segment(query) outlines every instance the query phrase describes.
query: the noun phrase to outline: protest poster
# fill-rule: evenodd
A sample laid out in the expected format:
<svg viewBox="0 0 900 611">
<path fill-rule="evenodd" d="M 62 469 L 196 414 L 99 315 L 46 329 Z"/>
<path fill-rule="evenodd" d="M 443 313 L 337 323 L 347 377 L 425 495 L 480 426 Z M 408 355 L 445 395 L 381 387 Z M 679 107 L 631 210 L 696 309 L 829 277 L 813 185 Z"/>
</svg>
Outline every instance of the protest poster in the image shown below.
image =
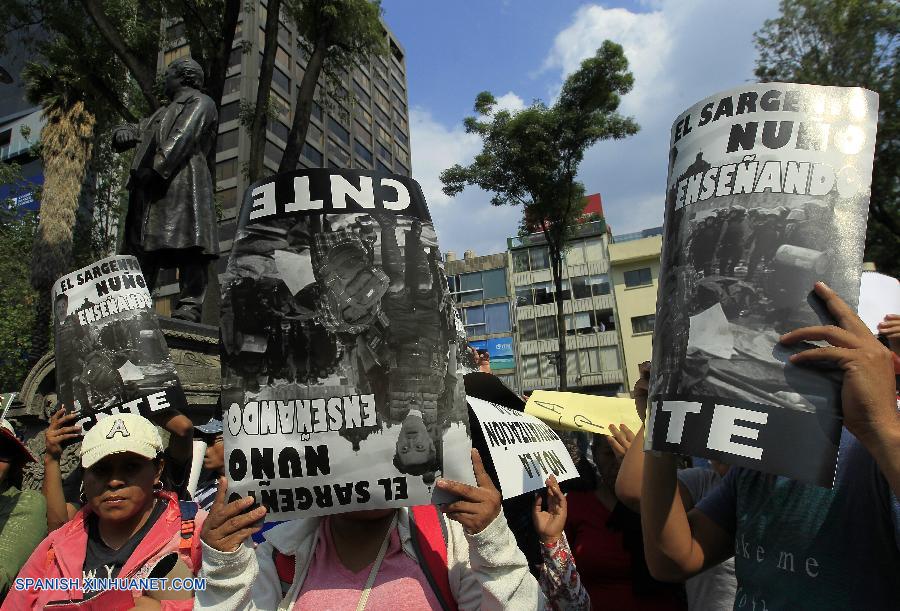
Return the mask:
<svg viewBox="0 0 900 611">
<path fill-rule="evenodd" d="M 525 412 L 538 418 L 557 429 L 606 435 L 611 435 L 607 425 L 616 425 L 625 424 L 635 434 L 643 424 L 637 413 L 633 399 L 603 396 L 587 395 L 578 393 L 534 390 L 525 405 Z"/>
<path fill-rule="evenodd" d="M 873 334 L 878 335 L 878 326 L 888 314 L 900 314 L 900 283 L 896 278 L 871 271 L 867 271 L 862 274 L 859 299 L 858 314 Z"/>
<path fill-rule="evenodd" d="M 369 171 L 312 169 L 275 175 L 252 185 L 245 195 L 223 285 L 220 328 L 225 452 L 230 498 L 250 494 L 268 509 L 267 520 L 275 521 L 356 510 L 407 506 L 433 502 L 436 476 L 472 482 L 470 433 L 459 352 L 466 340 L 452 304 L 434 229 L 420 186 L 408 177 Z"/>
<path fill-rule="evenodd" d="M 842 377 L 839 370 L 793 366 L 788 356 L 811 345 L 783 346 L 778 341 L 782 333 L 796 328 L 832 322 L 821 302 L 812 292 L 814 281 L 823 280 L 855 308 L 859 290 L 877 119 L 877 94 L 863 89 L 776 83 L 750 84 L 711 96 L 684 111 L 672 125 L 658 305 L 654 335 L 647 448 L 707 457 L 828 487 L 833 482 L 841 425 L 840 393 Z"/>
<path fill-rule="evenodd" d="M 184 410 L 186 399 L 173 362 L 137 259 L 131 256 L 111 256 L 64 276 L 55 283 L 53 293 L 55 336 L 55 366 L 58 404 L 81 415 L 78 424 L 85 433 L 99 420 L 114 413 L 127 412 L 148 416 L 171 409 Z"/>
<path fill-rule="evenodd" d="M 504 499 L 509 499 L 544 487 L 546 479 L 553 474 L 559 482 L 579 476 L 568 451 L 556 432 L 536 417 L 518 410 L 473 397 L 468 397 L 468 403 L 480 423 Z"/>
</svg>

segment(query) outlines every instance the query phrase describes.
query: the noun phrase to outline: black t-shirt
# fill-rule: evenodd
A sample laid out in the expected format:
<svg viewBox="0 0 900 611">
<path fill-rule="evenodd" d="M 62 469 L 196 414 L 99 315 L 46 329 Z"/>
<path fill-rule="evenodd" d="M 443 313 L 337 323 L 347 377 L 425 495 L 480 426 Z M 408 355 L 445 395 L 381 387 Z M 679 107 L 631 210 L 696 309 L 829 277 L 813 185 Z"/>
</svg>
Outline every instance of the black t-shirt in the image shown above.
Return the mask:
<svg viewBox="0 0 900 611">
<path fill-rule="evenodd" d="M 112 579 L 117 577 L 120 571 L 145 536 L 164 512 L 167 506 L 168 500 L 160 498 L 156 503 L 146 523 L 120 549 L 112 549 L 104 543 L 100 535 L 97 515 L 93 514 L 88 516 L 88 540 L 82 578 Z M 98 592 L 85 592 L 85 599 Z"/>
</svg>

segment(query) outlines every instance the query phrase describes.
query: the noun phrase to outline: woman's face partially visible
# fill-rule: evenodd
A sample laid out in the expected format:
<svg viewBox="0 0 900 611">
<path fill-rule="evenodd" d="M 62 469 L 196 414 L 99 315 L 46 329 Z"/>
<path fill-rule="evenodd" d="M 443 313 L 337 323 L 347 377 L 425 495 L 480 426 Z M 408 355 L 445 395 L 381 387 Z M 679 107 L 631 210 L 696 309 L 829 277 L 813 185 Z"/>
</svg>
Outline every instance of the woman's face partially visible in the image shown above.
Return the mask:
<svg viewBox="0 0 900 611">
<path fill-rule="evenodd" d="M 85 495 L 91 508 L 101 520 L 122 521 L 132 518 L 152 504 L 154 496 L 154 486 L 159 480 L 162 470 L 162 464 L 157 465 L 151 460 L 132 453 L 120 453 L 108 456 L 86 470 L 83 478 Z"/>
<path fill-rule="evenodd" d="M 599 473 L 603 479 L 603 483 L 609 486 L 614 486 L 620 465 L 614 453 L 605 436 L 599 435 L 595 435 L 592 444 L 592 456 Z"/>
</svg>

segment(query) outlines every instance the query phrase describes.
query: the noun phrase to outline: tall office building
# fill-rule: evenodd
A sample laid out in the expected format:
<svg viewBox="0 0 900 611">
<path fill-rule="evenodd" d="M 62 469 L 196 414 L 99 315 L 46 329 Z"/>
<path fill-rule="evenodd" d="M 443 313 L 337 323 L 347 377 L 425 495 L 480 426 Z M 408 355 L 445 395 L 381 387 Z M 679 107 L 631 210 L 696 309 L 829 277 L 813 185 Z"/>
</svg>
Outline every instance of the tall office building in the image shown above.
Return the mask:
<svg viewBox="0 0 900 611">
<path fill-rule="evenodd" d="M 516 374 L 516 364 L 511 322 L 508 258 L 507 252 L 476 257 L 473 251 L 466 251 L 463 259 L 457 259 L 454 253 L 448 252 L 445 257 L 445 268 L 451 292 L 454 297 L 465 328 L 469 346 L 490 356 L 490 370 L 512 389 L 519 390 Z"/>
<path fill-rule="evenodd" d="M 613 395 L 624 390 L 625 379 L 616 328 L 615 301 L 611 290 L 609 257 L 607 252 L 609 239 L 606 222 L 600 220 L 583 223 L 569 242 L 563 265 L 563 307 L 566 318 L 567 380 L 569 390 L 586 393 Z M 542 233 L 508 239 L 512 270 L 511 283 L 514 293 L 515 346 L 520 390 L 526 392 L 537 389 L 557 389 L 559 385 L 555 356 L 559 348 L 559 333 L 556 320 L 557 310 L 548 249 Z M 599 198 L 588 198 L 588 207 L 599 203 Z M 602 216 L 602 208 L 595 212 Z"/>
<path fill-rule="evenodd" d="M 638 232 L 614 236 L 608 248 L 611 271 L 611 278 L 615 296 L 620 341 L 625 369 L 625 390 L 631 389 L 638 378 L 638 364 L 651 359 L 653 330 L 655 323 L 662 237 L 662 227 L 656 227 Z"/>
<path fill-rule="evenodd" d="M 325 167 L 381 170 L 410 176 L 411 168 L 405 51 L 387 26 L 383 23 L 390 53 L 385 57 L 371 57 L 369 61 L 355 67 L 343 78 L 342 87 L 346 90 L 324 103 L 314 103 L 310 126 L 300 160 L 300 167 Z M 243 171 L 249 159 L 250 141 L 248 129 L 239 124 L 240 101 L 255 101 L 265 39 L 266 3 L 259 1 L 254 10 L 242 12 L 238 23 L 220 110 L 216 162 L 216 194 L 221 213 L 219 225 L 221 256 L 218 266 L 219 274 L 224 271 L 232 244 L 242 197 L 248 183 Z M 270 98 L 279 109 L 279 118 L 269 121 L 264 152 L 264 168 L 273 173 L 277 170 L 295 112 L 296 98 L 306 63 L 294 24 L 281 17 Z M 169 26 L 169 46 L 160 57 L 161 68 L 190 52 L 184 37 L 184 23 Z M 169 314 L 171 298 L 179 290 L 172 275 L 159 284 L 166 284 L 158 292 L 157 307 L 162 314 Z"/>
</svg>

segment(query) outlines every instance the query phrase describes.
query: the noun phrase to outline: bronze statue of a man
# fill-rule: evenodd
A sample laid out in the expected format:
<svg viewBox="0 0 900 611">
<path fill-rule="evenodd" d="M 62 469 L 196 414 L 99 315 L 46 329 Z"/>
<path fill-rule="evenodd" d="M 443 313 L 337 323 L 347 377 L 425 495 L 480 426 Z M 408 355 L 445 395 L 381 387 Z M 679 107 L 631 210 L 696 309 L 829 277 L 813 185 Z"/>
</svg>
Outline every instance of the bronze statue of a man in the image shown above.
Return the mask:
<svg viewBox="0 0 900 611">
<path fill-rule="evenodd" d="M 201 66 L 188 56 L 169 63 L 165 75 L 165 91 L 171 102 L 137 125 L 122 125 L 113 132 L 114 147 L 121 150 L 137 146 L 128 184 L 129 206 L 126 219 L 123 253 L 137 256 L 151 292 L 155 286 L 159 269 L 178 268 L 180 292 L 173 317 L 199 323 L 208 279 L 207 269 L 210 261 L 219 257 L 213 181 L 206 158 L 215 140 L 218 118 L 215 102 L 201 91 L 204 75 Z"/>
</svg>

